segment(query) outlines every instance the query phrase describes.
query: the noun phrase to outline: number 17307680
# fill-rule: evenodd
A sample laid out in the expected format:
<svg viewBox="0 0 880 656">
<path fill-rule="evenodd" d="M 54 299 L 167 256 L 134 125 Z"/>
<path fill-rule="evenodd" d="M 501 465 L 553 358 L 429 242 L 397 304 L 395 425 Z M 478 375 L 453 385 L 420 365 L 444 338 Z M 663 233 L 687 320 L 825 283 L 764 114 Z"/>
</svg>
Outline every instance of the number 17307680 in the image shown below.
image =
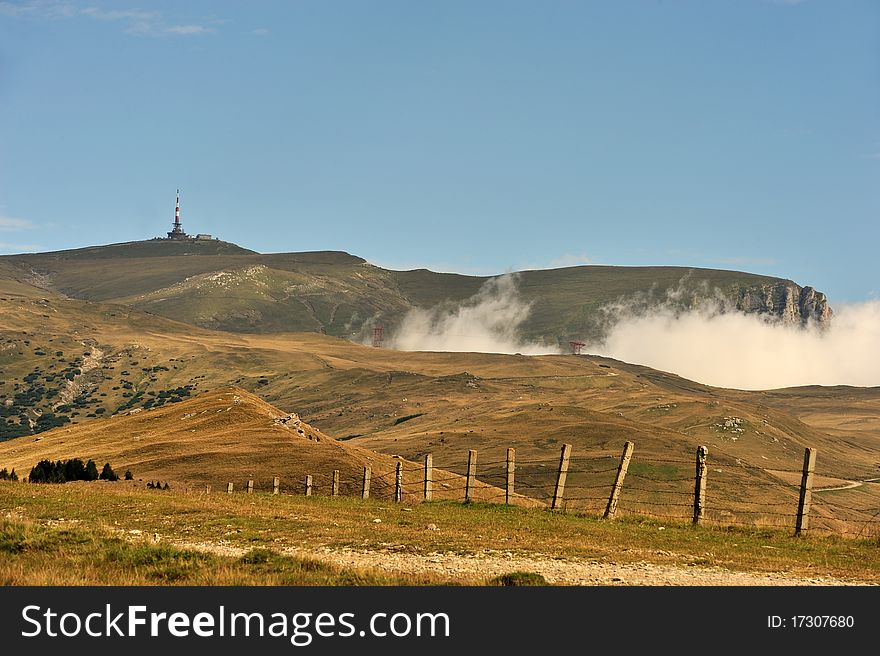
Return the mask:
<svg viewBox="0 0 880 656">
<path fill-rule="evenodd" d="M 854 617 L 850 615 L 796 615 L 785 617 L 774 615 L 767 616 L 768 628 L 793 628 L 797 629 L 804 628 L 850 628 L 854 627 Z"/>
</svg>

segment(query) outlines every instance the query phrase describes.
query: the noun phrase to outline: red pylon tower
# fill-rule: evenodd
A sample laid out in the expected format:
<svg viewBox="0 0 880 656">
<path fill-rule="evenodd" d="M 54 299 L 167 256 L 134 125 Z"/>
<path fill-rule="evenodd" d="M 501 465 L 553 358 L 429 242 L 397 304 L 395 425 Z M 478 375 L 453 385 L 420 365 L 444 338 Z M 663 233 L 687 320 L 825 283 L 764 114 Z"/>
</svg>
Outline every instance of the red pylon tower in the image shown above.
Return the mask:
<svg viewBox="0 0 880 656">
<path fill-rule="evenodd" d="M 580 341 L 570 341 L 569 344 L 573 355 L 581 355 L 581 350 L 586 344 Z"/>
<path fill-rule="evenodd" d="M 373 331 L 372 346 L 377 348 L 381 347 L 384 339 L 384 326 L 377 326 L 372 329 Z"/>
<path fill-rule="evenodd" d="M 179 188 L 177 191 L 175 211 L 175 216 L 173 224 L 172 231 L 168 232 L 167 235 L 168 239 L 177 240 L 184 240 L 188 239 L 187 234 L 183 231 L 181 222 L 180 221 L 180 211 Z"/>
</svg>

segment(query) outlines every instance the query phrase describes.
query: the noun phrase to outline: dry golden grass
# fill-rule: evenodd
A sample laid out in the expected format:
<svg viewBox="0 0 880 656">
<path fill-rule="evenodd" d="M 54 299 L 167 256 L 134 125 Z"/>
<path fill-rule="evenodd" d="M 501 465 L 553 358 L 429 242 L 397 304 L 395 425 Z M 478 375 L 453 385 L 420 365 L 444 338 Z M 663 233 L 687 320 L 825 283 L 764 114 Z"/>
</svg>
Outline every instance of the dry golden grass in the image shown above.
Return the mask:
<svg viewBox="0 0 880 656">
<path fill-rule="evenodd" d="M 210 485 L 215 492 L 225 491 L 228 481 L 240 492 L 252 480 L 257 491 L 271 491 L 275 475 L 281 480 L 281 491 L 303 493 L 307 474 L 312 476 L 314 494 L 330 494 L 333 470 L 340 471 L 340 494 L 351 496 L 361 493 L 364 467 L 371 468 L 371 495 L 382 498 L 392 497 L 397 462 L 401 460 L 334 439 L 239 388 L 219 388 L 179 403 L 50 430 L 33 439 L 23 438 L 0 443 L 0 460 L 8 470 L 16 469 L 23 477 L 40 460 L 93 459 L 100 465 L 109 461 L 119 475 L 131 469 L 139 488 L 152 481 L 167 483 L 176 490 L 203 491 Z M 422 489 L 423 473 L 418 464 L 407 461 L 402 478 L 406 500 L 417 498 Z M 453 485 L 437 482 L 436 499 L 456 498 L 465 478 L 439 469 L 435 475 L 438 481 L 451 481 Z M 488 499 L 503 492 L 479 481 L 472 496 L 476 500 Z M 526 497 L 516 500 L 524 505 L 542 505 Z"/>
</svg>

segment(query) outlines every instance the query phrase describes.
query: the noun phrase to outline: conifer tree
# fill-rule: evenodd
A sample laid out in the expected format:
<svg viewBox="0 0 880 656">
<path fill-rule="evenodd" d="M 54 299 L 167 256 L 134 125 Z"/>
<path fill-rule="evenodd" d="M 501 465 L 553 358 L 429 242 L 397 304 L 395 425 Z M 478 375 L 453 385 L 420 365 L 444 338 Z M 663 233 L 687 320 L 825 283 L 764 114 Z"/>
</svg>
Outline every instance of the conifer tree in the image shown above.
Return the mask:
<svg viewBox="0 0 880 656">
<path fill-rule="evenodd" d="M 117 481 L 119 480 L 118 475 L 116 475 L 109 463 L 105 463 L 105 464 L 99 476 L 100 480 Z"/>
<path fill-rule="evenodd" d="M 98 479 L 99 476 L 96 464 L 90 459 L 86 466 L 83 480 L 93 481 Z"/>
</svg>

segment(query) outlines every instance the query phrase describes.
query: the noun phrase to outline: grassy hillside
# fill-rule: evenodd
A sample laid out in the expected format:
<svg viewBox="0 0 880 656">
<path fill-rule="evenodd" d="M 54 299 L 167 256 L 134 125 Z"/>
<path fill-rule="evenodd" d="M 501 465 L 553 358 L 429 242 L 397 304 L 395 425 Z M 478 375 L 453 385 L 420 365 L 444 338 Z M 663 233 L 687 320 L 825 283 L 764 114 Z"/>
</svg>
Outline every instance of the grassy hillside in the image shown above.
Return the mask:
<svg viewBox="0 0 880 656">
<path fill-rule="evenodd" d="M 111 457 L 95 451 L 73 453 L 72 445 L 115 443 L 114 467 L 134 467 L 146 477 L 206 481 L 206 472 L 178 460 L 208 450 L 223 473 L 211 481 L 222 486 L 227 477 L 239 486 L 250 477 L 297 479 L 308 473 L 327 477 L 333 466 L 310 472 L 276 445 L 257 423 L 243 432 L 230 425 L 226 446 L 201 443 L 202 433 L 186 428 L 184 407 L 199 394 L 231 386 L 256 395 L 285 413 L 296 412 L 304 422 L 343 445 L 406 458 L 408 480 L 419 477 L 419 463 L 426 453 L 434 453 L 435 465 L 462 475 L 469 448 L 479 450 L 480 478 L 498 486 L 505 449 L 515 446 L 520 460 L 535 463 L 519 471 L 524 491 L 546 502 L 561 444 L 571 443 L 582 468 L 597 469 L 571 474 L 572 489 L 595 487 L 599 504 L 613 474 L 597 472 L 612 466 L 625 440 L 635 441 L 640 476 L 651 482 L 629 502 L 655 503 L 650 496 L 664 492 L 663 502 L 679 500 L 676 513 L 686 513 L 694 451 L 699 444 L 709 447 L 713 494 L 726 503 L 724 511 L 748 519 L 761 502 L 784 513 L 791 513 L 805 445 L 819 448 L 818 472 L 826 488 L 849 486 L 848 490 L 821 492 L 828 501 L 818 513 L 830 520 L 842 515 L 849 521 L 878 506 L 875 479 L 880 453 L 876 421 L 850 421 L 850 417 L 880 417 L 880 391 L 831 388 L 748 393 L 708 387 L 662 372 L 597 357 L 553 356 L 530 357 L 464 353 L 410 353 L 365 347 L 317 333 L 240 334 L 196 328 L 118 305 L 77 301 L 18 283 L 0 287 L 0 427 L 5 437 L 16 437 L 3 446 L 0 467 L 32 467 L 38 449 L 52 446 L 52 457 Z M 179 450 L 138 455 L 137 445 L 118 436 L 116 427 L 153 419 L 169 422 L 160 443 L 179 445 Z M 252 434 L 256 442 L 235 447 L 233 443 Z M 235 465 L 252 448 L 255 460 Z M 30 444 L 27 457 L 14 452 Z M 232 464 L 220 464 L 227 450 Z"/>
<path fill-rule="evenodd" d="M 40 460 L 91 459 L 101 463 L 109 462 L 119 474 L 130 469 L 140 482 L 159 480 L 177 488 L 202 490 L 209 484 L 217 491 L 225 490 L 229 481 L 240 490 L 251 480 L 257 490 L 272 490 L 274 477 L 279 477 L 283 490 L 302 492 L 308 474 L 312 476 L 315 493 L 330 494 L 333 470 L 339 470 L 339 493 L 353 496 L 361 493 L 364 466 L 372 470 L 371 494 L 383 498 L 391 498 L 397 458 L 371 451 L 354 444 L 339 442 L 299 419 L 296 415 L 283 412 L 242 389 L 233 387 L 215 389 L 185 400 L 175 395 L 149 397 L 136 407 L 90 421 L 40 432 L 35 440 L 12 439 L 0 443 L 0 460 L 8 470 L 17 469 L 24 476 Z M 406 498 L 414 498 L 420 490 L 417 465 L 407 463 L 403 480 Z M 474 498 L 487 497 L 491 490 L 481 484 Z M 448 498 L 453 495 L 438 487 L 437 498 Z M 449 474 L 438 469 L 438 477 L 449 478 Z"/>
<path fill-rule="evenodd" d="M 175 242 L 154 240 L 52 253 L 0 257 L 0 277 L 56 291 L 77 299 L 118 303 L 202 327 L 248 333 L 310 331 L 359 340 L 368 337 L 372 326 L 381 323 L 391 333 L 409 309 L 465 300 L 474 295 L 488 278 L 426 271 L 389 271 L 370 265 L 361 258 L 338 252 L 258 254 L 225 242 Z M 531 313 L 521 328 L 524 337 L 567 346 L 568 339 L 596 339 L 604 330 L 601 307 L 622 299 L 664 302 L 667 290 L 678 290 L 677 303 L 684 305 L 719 292 L 736 305 L 748 293 L 776 298 L 782 288 L 801 289 L 791 281 L 737 272 L 694 268 L 581 266 L 519 273 L 519 288 L 523 300 L 531 304 Z"/>
<path fill-rule="evenodd" d="M 369 465 L 386 473 L 394 468 L 394 460 L 356 446 L 340 443 L 292 415 L 282 412 L 239 388 L 219 388 L 185 400 L 176 395 L 147 397 L 135 408 L 122 410 L 108 417 L 40 433 L 37 441 L 28 440 L 23 444 L 16 440 L 0 443 L 0 459 L 23 473 L 41 459 L 57 460 L 74 457 L 112 463 L 120 471 L 130 469 L 144 480 L 160 479 L 202 486 L 212 484 L 218 489 L 231 480 L 242 486 L 246 480 L 255 480 L 260 487 L 271 489 L 273 476 L 282 476 L 287 487 L 299 484 L 311 471 L 340 469 L 348 478 L 359 477 L 364 466 Z"/>
</svg>

